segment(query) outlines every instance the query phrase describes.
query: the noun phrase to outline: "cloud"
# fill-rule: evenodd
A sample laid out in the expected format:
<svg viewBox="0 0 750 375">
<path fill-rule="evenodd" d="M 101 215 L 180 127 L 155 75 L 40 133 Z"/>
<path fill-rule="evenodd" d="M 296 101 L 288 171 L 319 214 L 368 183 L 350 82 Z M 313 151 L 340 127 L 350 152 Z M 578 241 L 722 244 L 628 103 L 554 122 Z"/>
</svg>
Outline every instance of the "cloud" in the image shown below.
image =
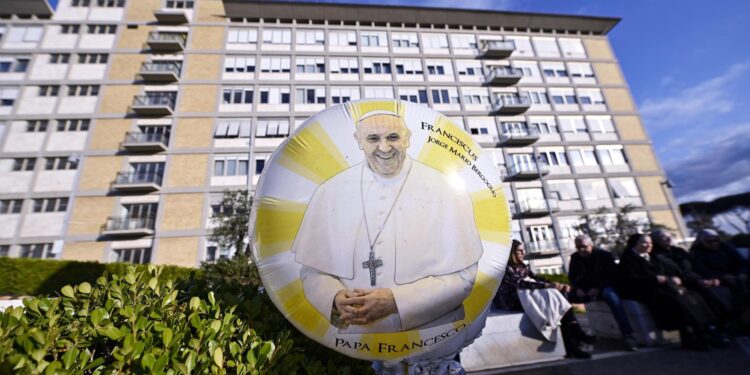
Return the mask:
<svg viewBox="0 0 750 375">
<path fill-rule="evenodd" d="M 670 179 L 674 183 L 676 196 L 680 202 L 711 200 L 721 196 L 739 193 L 750 190 L 750 130 L 750 122 L 746 122 L 727 127 L 723 130 L 714 132 L 715 137 L 697 137 L 691 140 L 690 146 L 683 144 L 684 156 L 666 165 L 665 168 Z"/>
<path fill-rule="evenodd" d="M 666 128 L 702 119 L 714 114 L 726 114 L 734 108 L 735 102 L 729 93 L 739 78 L 743 76 L 750 66 L 750 61 L 733 65 L 724 74 L 699 83 L 694 86 L 681 90 L 672 96 L 654 99 L 650 98 L 645 99 L 640 107 L 640 111 L 648 126 L 656 129 L 661 128 Z M 663 77 L 662 82 L 669 82 L 669 77 Z"/>
</svg>

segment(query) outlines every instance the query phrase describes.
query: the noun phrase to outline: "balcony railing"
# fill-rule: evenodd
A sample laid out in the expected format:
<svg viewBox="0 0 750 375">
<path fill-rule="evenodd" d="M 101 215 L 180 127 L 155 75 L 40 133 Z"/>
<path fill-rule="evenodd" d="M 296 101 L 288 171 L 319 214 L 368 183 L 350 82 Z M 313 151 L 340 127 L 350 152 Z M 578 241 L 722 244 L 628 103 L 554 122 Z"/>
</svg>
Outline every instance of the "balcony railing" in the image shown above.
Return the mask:
<svg viewBox="0 0 750 375">
<path fill-rule="evenodd" d="M 129 172 L 118 172 L 115 180 L 112 185 L 113 189 L 121 191 L 152 191 L 159 190 L 161 186 L 163 177 L 161 173 L 157 173 L 153 172 L 149 173 Z"/>
<path fill-rule="evenodd" d="M 505 86 L 512 85 L 518 83 L 523 76 L 523 72 L 521 68 L 503 67 L 495 67 L 490 69 L 489 73 L 485 77 L 485 83 L 491 86 Z"/>
<path fill-rule="evenodd" d="M 150 235 L 154 233 L 155 223 L 155 218 L 153 217 L 136 218 L 126 217 L 109 217 L 102 229 L 102 234 L 109 236 L 129 236 Z"/>
<path fill-rule="evenodd" d="M 502 40 L 486 40 L 482 42 L 481 57 L 486 58 L 499 59 L 508 57 L 512 54 L 515 49 L 515 43 L 510 40 L 500 41 Z"/>
<path fill-rule="evenodd" d="M 529 241 L 525 243 L 527 252 L 530 254 L 541 254 L 558 253 L 562 247 L 563 251 L 566 247 L 566 244 L 561 241 L 555 240 L 546 240 L 544 241 Z M 560 248 L 557 246 L 560 245 Z"/>
<path fill-rule="evenodd" d="M 132 104 L 131 109 L 138 114 L 147 115 L 171 115 L 173 112 L 175 104 L 175 100 L 174 95 L 169 95 L 163 94 L 161 95 L 141 95 L 135 96 Z"/>
<path fill-rule="evenodd" d="M 501 132 L 499 139 L 499 143 L 503 145 L 527 145 L 531 144 L 535 142 L 539 139 L 539 133 L 537 129 L 533 128 L 526 128 L 522 131 Z"/>
<path fill-rule="evenodd" d="M 497 114 L 520 114 L 526 112 L 530 108 L 531 104 L 530 98 L 526 95 L 498 95 L 493 105 L 493 111 Z"/>
<path fill-rule="evenodd" d="M 540 174 L 545 175 L 549 173 L 549 167 L 544 163 L 537 163 L 535 164 L 512 164 L 508 166 L 508 179 L 533 179 L 538 178 Z"/>
<path fill-rule="evenodd" d="M 141 65 L 139 73 L 140 77 L 145 81 L 156 82 L 173 82 L 178 80 L 181 72 L 182 62 L 146 62 Z"/>
<path fill-rule="evenodd" d="M 140 152 L 155 152 L 166 151 L 168 143 L 168 136 L 163 133 L 152 133 L 128 132 L 122 145 L 126 150 Z"/>
<path fill-rule="evenodd" d="M 550 212 L 555 212 L 559 211 L 559 206 L 556 199 L 525 199 L 527 200 L 522 200 L 517 203 L 518 207 L 517 212 L 518 216 L 542 216 L 546 215 Z"/>
<path fill-rule="evenodd" d="M 187 12 L 182 9 L 169 9 L 165 10 L 155 10 L 154 15 L 159 23 L 176 24 L 186 23 L 189 21 L 187 16 Z"/>
<path fill-rule="evenodd" d="M 152 50 L 165 51 L 180 51 L 184 50 L 187 38 L 187 34 L 182 32 L 163 32 L 155 31 L 149 33 L 147 43 Z"/>
</svg>

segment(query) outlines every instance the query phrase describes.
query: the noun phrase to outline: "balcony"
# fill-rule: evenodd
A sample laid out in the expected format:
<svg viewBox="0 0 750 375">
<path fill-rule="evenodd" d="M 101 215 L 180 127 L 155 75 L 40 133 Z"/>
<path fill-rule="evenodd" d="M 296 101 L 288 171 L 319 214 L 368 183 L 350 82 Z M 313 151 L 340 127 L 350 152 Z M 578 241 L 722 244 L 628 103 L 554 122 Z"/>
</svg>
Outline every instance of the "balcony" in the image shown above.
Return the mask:
<svg viewBox="0 0 750 375">
<path fill-rule="evenodd" d="M 543 255 L 554 254 L 558 254 L 561 249 L 565 250 L 567 246 L 567 242 L 560 240 L 548 240 L 544 241 L 531 241 L 525 242 L 526 250 L 529 255 L 536 254 Z"/>
<path fill-rule="evenodd" d="M 186 11 L 179 9 L 169 9 L 167 10 L 155 10 L 154 15 L 159 23 L 168 24 L 181 24 L 189 22 Z"/>
<path fill-rule="evenodd" d="M 160 173 L 119 172 L 118 173 L 115 180 L 112 184 L 111 189 L 123 192 L 150 192 L 159 190 L 161 188 L 162 180 L 162 174 Z"/>
<path fill-rule="evenodd" d="M 150 116 L 164 116 L 173 114 L 175 103 L 174 95 L 139 95 L 134 98 L 131 108 L 136 114 Z"/>
<path fill-rule="evenodd" d="M 161 32 L 155 31 L 149 33 L 147 43 L 150 49 L 154 51 L 169 52 L 183 51 L 185 47 L 187 37 L 187 33 L 177 32 Z"/>
<path fill-rule="evenodd" d="M 485 77 L 485 83 L 490 86 L 507 86 L 512 85 L 518 83 L 523 76 L 523 72 L 520 68 L 502 67 L 495 67 L 490 69 L 489 73 Z"/>
<path fill-rule="evenodd" d="M 537 178 L 541 175 L 543 176 L 549 174 L 549 167 L 545 164 L 540 163 L 536 164 L 513 164 L 509 165 L 508 169 L 507 180 L 532 180 Z"/>
<path fill-rule="evenodd" d="M 509 57 L 513 53 L 515 49 L 515 44 L 513 41 L 485 40 L 482 44 L 480 57 L 490 59 L 501 59 Z"/>
<path fill-rule="evenodd" d="M 143 81 L 152 82 L 165 83 L 174 82 L 178 80 L 181 72 L 182 62 L 147 62 L 142 64 L 141 68 L 138 74 Z"/>
<path fill-rule="evenodd" d="M 521 217 L 536 217 L 545 216 L 552 212 L 559 212 L 559 207 L 556 199 L 528 199 L 517 202 L 516 216 Z"/>
<path fill-rule="evenodd" d="M 523 131 L 513 131 L 500 134 L 499 139 L 499 144 L 506 146 L 523 146 L 532 144 L 539 139 L 539 135 L 538 130 L 534 129 L 526 129 Z"/>
<path fill-rule="evenodd" d="M 120 236 L 125 237 L 154 235 L 155 219 L 154 217 L 139 218 L 121 217 L 109 217 L 102 229 L 101 235 L 106 236 Z"/>
<path fill-rule="evenodd" d="M 139 132 L 128 132 L 122 145 L 123 148 L 132 152 L 162 152 L 167 150 L 168 140 L 168 135 L 161 133 L 148 134 Z"/>
<path fill-rule="evenodd" d="M 528 96 L 524 95 L 499 95 L 493 103 L 493 114 L 507 114 L 511 115 L 524 113 L 530 108 L 531 102 Z"/>
</svg>

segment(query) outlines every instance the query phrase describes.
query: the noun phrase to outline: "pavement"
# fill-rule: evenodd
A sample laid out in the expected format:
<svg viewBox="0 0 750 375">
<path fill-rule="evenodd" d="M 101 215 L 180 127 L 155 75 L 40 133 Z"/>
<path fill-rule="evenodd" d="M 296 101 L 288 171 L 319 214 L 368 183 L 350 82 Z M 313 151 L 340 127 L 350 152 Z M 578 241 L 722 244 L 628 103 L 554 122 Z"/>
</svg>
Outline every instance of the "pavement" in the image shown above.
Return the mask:
<svg viewBox="0 0 750 375">
<path fill-rule="evenodd" d="M 515 375 L 588 375 L 596 374 L 619 375 L 719 375 L 750 374 L 750 337 L 735 338 L 729 347 L 702 352 L 686 350 L 675 344 L 654 348 L 641 349 L 637 352 L 629 352 L 612 348 L 617 346 L 616 342 L 609 342 L 597 343 L 597 346 L 603 346 L 604 350 L 595 350 L 591 360 L 576 360 L 570 359 L 533 365 L 521 366 L 471 373 L 471 375 L 492 375 L 496 374 Z"/>
</svg>

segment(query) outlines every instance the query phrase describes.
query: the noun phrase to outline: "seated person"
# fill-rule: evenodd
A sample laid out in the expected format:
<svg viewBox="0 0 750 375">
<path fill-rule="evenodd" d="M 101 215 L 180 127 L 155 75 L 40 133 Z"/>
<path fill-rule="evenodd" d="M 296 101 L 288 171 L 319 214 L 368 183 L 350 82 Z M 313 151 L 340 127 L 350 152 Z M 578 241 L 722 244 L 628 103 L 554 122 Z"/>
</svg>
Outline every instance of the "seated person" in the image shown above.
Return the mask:
<svg viewBox="0 0 750 375">
<path fill-rule="evenodd" d="M 493 302 L 498 308 L 515 311 L 524 311 L 518 294 L 519 290 L 530 289 L 549 289 L 549 297 L 561 300 L 565 299 L 562 294 L 570 290 L 569 285 L 547 282 L 538 277 L 524 264 L 525 248 L 524 244 L 513 239 L 509 260 L 500 286 Z M 586 359 L 591 358 L 590 354 L 580 349 L 580 341 L 592 343 L 594 338 L 584 333 L 570 307 L 559 321 L 567 356 L 570 357 Z"/>
<path fill-rule="evenodd" d="M 665 230 L 657 230 L 651 233 L 651 237 L 653 241 L 653 253 L 657 255 L 661 255 L 671 260 L 679 267 L 683 274 L 685 285 L 687 288 L 695 291 L 700 294 L 714 311 L 719 319 L 723 320 L 731 316 L 736 314 L 736 307 L 739 301 L 735 301 L 731 291 L 728 287 L 724 286 L 718 278 L 705 278 L 695 270 L 693 264 L 694 260 L 692 254 L 683 248 L 679 247 L 673 245 L 671 233 Z"/>
<path fill-rule="evenodd" d="M 607 251 L 595 247 L 590 237 L 586 235 L 580 235 L 575 238 L 575 244 L 577 252 L 571 255 L 569 266 L 569 278 L 572 288 L 569 294 L 569 301 L 581 303 L 599 300 L 605 301 L 611 310 L 622 334 L 624 342 L 629 350 L 637 351 L 637 345 L 633 335 L 633 330 L 620 299 L 614 287 L 614 276 L 616 268 L 614 257 Z"/>
<path fill-rule="evenodd" d="M 616 272 L 616 286 L 621 298 L 637 300 L 645 304 L 651 312 L 658 327 L 665 330 L 679 330 L 682 344 L 686 348 L 696 350 L 707 350 L 710 344 L 718 346 L 726 344 L 725 339 L 716 332 L 714 314 L 700 295 L 685 288 L 683 284 L 683 276 L 678 266 L 663 256 L 652 254 L 652 239 L 646 234 L 637 233 L 628 238 L 627 247 L 622 256 Z"/>
<path fill-rule="evenodd" d="M 695 271 L 704 278 L 714 280 L 718 279 L 721 285 L 725 285 L 731 290 L 736 300 L 740 301 L 744 304 L 748 295 L 748 289 L 747 285 L 748 277 L 748 268 L 747 261 L 729 244 L 721 240 L 715 230 L 709 229 L 704 229 L 699 232 L 695 241 L 691 247 L 690 251 L 693 257 L 692 262 Z"/>
</svg>

